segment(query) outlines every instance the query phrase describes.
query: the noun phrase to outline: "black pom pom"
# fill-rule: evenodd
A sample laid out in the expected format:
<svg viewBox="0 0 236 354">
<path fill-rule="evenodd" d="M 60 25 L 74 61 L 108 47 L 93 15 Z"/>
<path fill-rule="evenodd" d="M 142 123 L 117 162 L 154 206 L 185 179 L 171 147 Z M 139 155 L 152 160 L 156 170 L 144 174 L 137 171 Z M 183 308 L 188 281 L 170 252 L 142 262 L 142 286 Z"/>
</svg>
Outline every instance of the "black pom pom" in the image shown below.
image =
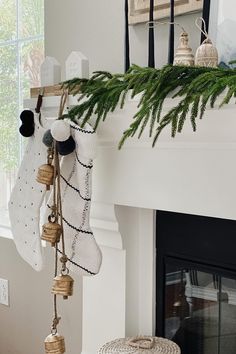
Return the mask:
<svg viewBox="0 0 236 354">
<path fill-rule="evenodd" d="M 33 135 L 34 133 L 34 125 L 30 125 L 22 124 L 22 125 L 19 129 L 20 134 L 25 137 L 29 137 Z"/>
<path fill-rule="evenodd" d="M 73 152 L 75 149 L 75 142 L 71 135 L 67 140 L 62 142 L 58 142 L 56 143 L 57 149 L 59 153 L 59 154 L 64 156 L 69 154 Z"/>
<path fill-rule="evenodd" d="M 32 125 L 33 125 L 34 121 L 34 113 L 32 111 L 28 110 L 25 110 L 20 114 L 20 118 L 23 124 Z"/>
<path fill-rule="evenodd" d="M 51 134 L 51 130 L 50 129 L 48 130 L 44 133 L 43 140 L 42 140 L 44 144 L 48 147 L 52 147 L 53 143 L 53 138 Z"/>
</svg>

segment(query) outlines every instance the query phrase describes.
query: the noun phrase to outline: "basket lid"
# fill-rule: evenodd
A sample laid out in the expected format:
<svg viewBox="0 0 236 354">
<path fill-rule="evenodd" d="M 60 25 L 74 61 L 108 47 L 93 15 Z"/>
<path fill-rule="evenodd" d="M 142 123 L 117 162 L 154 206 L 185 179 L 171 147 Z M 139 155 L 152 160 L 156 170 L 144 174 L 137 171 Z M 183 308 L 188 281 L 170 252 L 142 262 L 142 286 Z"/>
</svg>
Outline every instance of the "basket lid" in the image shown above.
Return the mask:
<svg viewBox="0 0 236 354">
<path fill-rule="evenodd" d="M 105 344 L 99 351 L 99 354 L 137 354 L 141 353 L 146 354 L 181 354 L 180 347 L 179 349 L 178 345 L 167 339 L 157 337 L 143 336 L 128 338 L 123 338 L 115 340 Z"/>
</svg>

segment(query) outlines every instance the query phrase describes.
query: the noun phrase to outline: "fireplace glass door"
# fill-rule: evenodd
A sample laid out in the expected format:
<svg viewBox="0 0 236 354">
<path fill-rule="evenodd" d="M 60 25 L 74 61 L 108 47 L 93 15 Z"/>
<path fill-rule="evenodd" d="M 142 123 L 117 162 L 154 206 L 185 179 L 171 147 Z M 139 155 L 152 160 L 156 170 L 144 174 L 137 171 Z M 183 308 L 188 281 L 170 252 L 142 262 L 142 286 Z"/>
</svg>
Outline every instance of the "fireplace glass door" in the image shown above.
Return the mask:
<svg viewBox="0 0 236 354">
<path fill-rule="evenodd" d="M 165 279 L 164 294 L 165 310 L 164 327 L 165 337 L 171 339 L 180 346 L 182 354 L 236 354 L 236 280 L 231 279 L 209 272 L 204 272 L 196 267 L 185 269 L 175 263 L 167 262 L 165 266 Z"/>
<path fill-rule="evenodd" d="M 162 211 L 157 211 L 156 224 L 157 235 L 156 290 L 156 334 L 173 340 L 180 346 L 183 354 L 236 354 L 236 258 L 235 254 L 236 246 L 236 220 L 232 220 Z"/>
</svg>

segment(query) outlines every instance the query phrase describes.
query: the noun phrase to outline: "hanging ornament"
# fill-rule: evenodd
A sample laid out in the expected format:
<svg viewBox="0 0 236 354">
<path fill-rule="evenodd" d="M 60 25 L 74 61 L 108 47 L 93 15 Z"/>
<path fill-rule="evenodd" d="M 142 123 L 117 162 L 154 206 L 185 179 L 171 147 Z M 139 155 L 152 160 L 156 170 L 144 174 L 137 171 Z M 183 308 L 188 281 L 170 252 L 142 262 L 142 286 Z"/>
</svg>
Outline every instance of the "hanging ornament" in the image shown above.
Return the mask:
<svg viewBox="0 0 236 354">
<path fill-rule="evenodd" d="M 188 66 L 194 66 L 194 56 L 192 52 L 192 50 L 189 46 L 188 41 L 189 43 L 188 34 L 182 26 L 178 23 L 173 21 L 169 22 L 149 21 L 148 24 L 149 28 L 153 28 L 158 25 L 171 25 L 172 33 L 172 37 L 173 35 L 173 26 L 177 26 L 181 28 L 182 32 L 180 36 L 179 43 L 179 45 L 175 53 L 173 65 Z M 170 49 L 170 53 L 169 64 L 172 60 L 171 59 L 172 54 Z M 173 19 L 173 15 L 172 13 L 172 17 Z M 173 7 L 173 2 L 172 5 Z"/>
<path fill-rule="evenodd" d="M 29 137 L 33 135 L 34 133 L 35 128 L 34 121 L 34 114 L 32 111 L 28 110 L 24 110 L 20 115 L 20 119 L 22 122 L 22 124 L 20 128 L 19 129 L 20 134 L 25 137 Z"/>
<path fill-rule="evenodd" d="M 48 241 L 55 246 L 55 265 L 54 276 L 55 276 L 52 290 L 54 302 L 54 317 L 51 329 L 51 333 L 45 340 L 45 354 L 65 354 L 65 342 L 64 337 L 58 334 L 57 329 L 60 319 L 57 313 L 57 296 L 62 295 L 64 299 L 66 299 L 73 294 L 73 279 L 68 275 L 69 271 L 66 265 L 68 259 L 65 252 L 65 246 L 63 222 L 62 201 L 61 195 L 60 176 L 61 175 L 59 158 L 56 141 L 54 139 L 53 141 L 52 147 L 48 149 L 48 166 L 53 167 L 50 172 L 50 176 L 45 177 L 45 165 L 40 167 L 38 177 L 40 182 L 49 185 L 53 184 L 53 204 L 52 211 L 48 219 L 48 223 L 43 226 L 42 239 Z M 59 114 L 59 118 L 62 115 L 68 92 L 63 92 L 60 105 Z M 59 253 L 58 244 L 61 240 L 61 252 L 62 256 L 60 260 L 62 264 L 61 273 L 58 277 L 58 251 Z M 51 165 L 54 159 L 54 167 Z"/>
<path fill-rule="evenodd" d="M 53 185 L 54 169 L 53 165 L 52 167 L 53 156 L 53 152 L 52 148 L 48 148 L 47 164 L 43 164 L 43 165 L 39 167 L 37 176 L 36 180 L 40 183 L 45 184 L 47 188 L 47 190 L 49 190 L 51 185 Z"/>
<path fill-rule="evenodd" d="M 203 33 L 206 38 L 203 42 L 198 48 L 196 52 L 195 59 L 195 64 L 196 66 L 209 67 L 217 67 L 218 65 L 218 53 L 217 49 L 213 44 L 207 33 L 205 20 L 203 18 L 199 17 L 200 18 L 197 18 L 195 23 L 199 30 Z M 198 23 L 200 19 L 201 20 L 204 28 L 202 29 Z"/>
<path fill-rule="evenodd" d="M 50 243 L 54 247 L 56 243 L 57 243 L 60 241 L 60 237 L 62 232 L 62 228 L 60 224 L 58 223 L 57 222 L 57 217 L 56 217 L 53 212 L 48 218 L 48 223 L 44 224 L 42 228 L 42 232 L 41 239 Z"/>
<path fill-rule="evenodd" d="M 61 354 L 65 353 L 65 344 L 64 337 L 58 334 L 59 333 L 53 334 L 53 333 L 46 337 L 46 338 L 44 342 L 45 344 L 45 353 L 48 354 Z"/>
<path fill-rule="evenodd" d="M 183 31 L 180 36 L 179 43 L 179 45 L 177 49 L 175 54 L 174 61 L 173 65 L 193 66 L 194 66 L 194 54 L 193 56 L 192 50 L 189 46 L 188 41 L 189 43 L 188 34 L 186 31 Z"/>
<path fill-rule="evenodd" d="M 55 277 L 52 289 L 52 293 L 56 295 L 60 295 L 63 296 L 63 299 L 68 299 L 68 297 L 73 295 L 73 285 L 74 281 L 72 277 L 67 274 L 62 274 L 61 272 L 61 274 Z"/>
</svg>

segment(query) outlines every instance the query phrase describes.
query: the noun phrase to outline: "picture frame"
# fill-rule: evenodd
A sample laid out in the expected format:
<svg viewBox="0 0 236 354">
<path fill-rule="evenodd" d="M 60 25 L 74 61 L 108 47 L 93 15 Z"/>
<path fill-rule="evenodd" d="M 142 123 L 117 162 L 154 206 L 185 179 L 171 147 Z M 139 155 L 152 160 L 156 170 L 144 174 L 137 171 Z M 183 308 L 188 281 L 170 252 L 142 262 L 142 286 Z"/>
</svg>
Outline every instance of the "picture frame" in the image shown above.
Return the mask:
<svg viewBox="0 0 236 354">
<path fill-rule="evenodd" d="M 129 0 L 129 24 L 133 25 L 138 23 L 147 22 L 149 18 L 149 10 L 150 0 Z M 202 10 L 203 6 L 203 0 L 175 0 L 175 14 L 176 16 L 188 13 L 195 12 Z M 168 18 L 170 13 L 170 0 L 155 0 L 154 5 L 154 20 L 162 19 L 164 18 Z"/>
</svg>

